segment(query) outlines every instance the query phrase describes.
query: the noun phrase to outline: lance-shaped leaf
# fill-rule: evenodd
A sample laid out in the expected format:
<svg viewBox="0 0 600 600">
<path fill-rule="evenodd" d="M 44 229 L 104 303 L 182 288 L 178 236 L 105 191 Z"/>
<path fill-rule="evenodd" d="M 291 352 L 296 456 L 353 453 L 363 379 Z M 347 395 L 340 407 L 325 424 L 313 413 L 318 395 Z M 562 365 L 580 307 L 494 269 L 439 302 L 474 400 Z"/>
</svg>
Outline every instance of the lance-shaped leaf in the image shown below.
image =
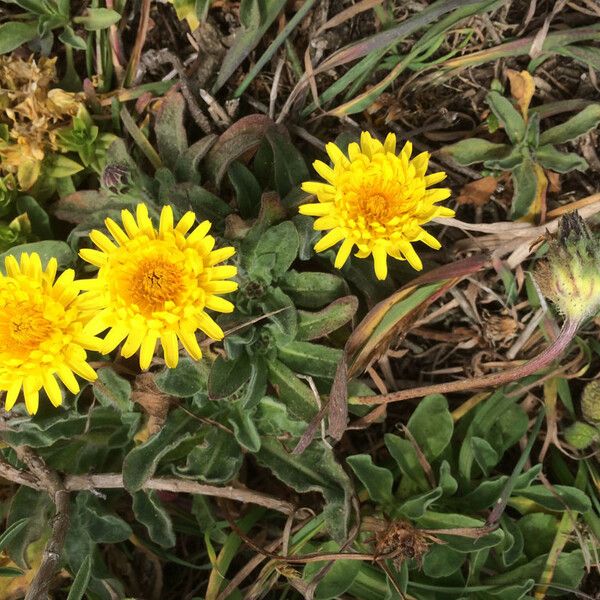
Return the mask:
<svg viewBox="0 0 600 600">
<path fill-rule="evenodd" d="M 245 116 L 235 123 L 224 132 L 213 145 L 206 159 L 206 170 L 213 181 L 219 186 L 231 163 L 247 153 L 256 151 L 263 140 L 268 129 L 274 126 L 273 121 L 266 116 L 261 114 Z"/>
<path fill-rule="evenodd" d="M 336 275 L 325 273 L 310 272 L 306 271 L 300 272 L 289 270 L 280 281 L 281 287 L 294 301 L 297 306 L 305 308 L 320 308 L 325 305 L 348 293 L 347 286 L 342 278 Z"/>
<path fill-rule="evenodd" d="M 185 101 L 183 97 L 180 93 L 170 92 L 163 98 L 156 116 L 155 130 L 156 140 L 160 157 L 165 165 L 171 169 L 175 167 L 180 159 L 181 155 L 187 150 L 188 146 L 186 130 L 184 124 Z"/>
<path fill-rule="evenodd" d="M 537 216 L 541 214 L 545 207 L 547 186 L 548 182 L 542 167 L 530 159 L 525 159 L 512 173 L 512 177 L 514 185 L 514 193 L 512 201 L 512 210 L 511 215 L 514 220 L 521 220 L 530 222 L 534 222 Z"/>
<path fill-rule="evenodd" d="M 524 140 L 526 129 L 526 124 L 523 118 L 509 100 L 496 91 L 490 91 L 486 99 L 487 102 L 494 114 L 502 124 L 509 138 L 514 145 Z"/>
<path fill-rule="evenodd" d="M 591 104 L 576 115 L 569 119 L 564 123 L 546 130 L 540 136 L 540 144 L 561 144 L 573 140 L 597 127 L 600 122 L 600 104 Z"/>
<path fill-rule="evenodd" d="M 365 487 L 371 499 L 378 504 L 389 505 L 393 502 L 393 474 L 387 469 L 373 464 L 371 456 L 366 454 L 357 454 L 359 455 L 349 456 L 346 460 L 358 478 Z"/>
<path fill-rule="evenodd" d="M 336 300 L 320 311 L 316 312 L 302 311 L 298 311 L 298 328 L 297 339 L 306 341 L 321 338 L 338 329 L 352 319 L 358 307 L 358 299 L 354 296 L 346 296 Z"/>
<path fill-rule="evenodd" d="M 258 462 L 267 467 L 282 481 L 299 492 L 308 492 L 315 491 L 321 493 L 325 499 L 324 516 L 332 535 L 338 542 L 345 538 L 348 523 L 351 488 L 351 484 L 345 472 L 337 462 L 331 449 L 327 447 L 321 442 L 315 442 L 301 455 L 292 454 L 290 450 L 284 447 L 280 441 L 271 437 L 264 437 L 260 451 L 256 455 Z"/>
<path fill-rule="evenodd" d="M 511 146 L 504 144 L 493 143 L 481 138 L 472 138 L 460 141 L 442 148 L 441 152 L 448 155 L 458 163 L 465 166 L 482 162 L 495 160 L 499 160 L 506 157 L 511 151 Z"/>
<path fill-rule="evenodd" d="M 537 161 L 545 168 L 558 173 L 566 173 L 574 170 L 585 171 L 589 166 L 586 160 L 582 157 L 574 153 L 564 153 L 557 150 L 551 145 L 547 144 L 537 149 L 536 154 Z"/>
<path fill-rule="evenodd" d="M 278 359 L 296 372 L 315 377 L 322 378 L 333 379 L 338 365 L 343 355 L 343 351 L 323 345 L 300 341 L 294 341 L 278 347 Z"/>
</svg>

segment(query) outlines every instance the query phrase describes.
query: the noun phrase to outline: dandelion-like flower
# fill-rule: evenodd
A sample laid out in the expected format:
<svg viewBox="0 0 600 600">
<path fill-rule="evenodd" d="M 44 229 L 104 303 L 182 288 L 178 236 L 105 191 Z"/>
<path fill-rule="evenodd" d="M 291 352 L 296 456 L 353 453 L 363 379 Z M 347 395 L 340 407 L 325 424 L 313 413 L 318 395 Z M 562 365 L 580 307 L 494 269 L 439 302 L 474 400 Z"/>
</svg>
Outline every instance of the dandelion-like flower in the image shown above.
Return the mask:
<svg viewBox="0 0 600 600">
<path fill-rule="evenodd" d="M 56 375 L 72 393 L 77 393 L 81 390 L 75 374 L 89 381 L 96 380 L 97 374 L 87 362 L 87 350 L 98 350 L 102 341 L 90 334 L 85 327 L 90 315 L 80 305 L 80 283 L 74 279 L 74 270 L 67 269 L 55 280 L 58 266 L 56 258 L 52 258 L 44 271 L 39 254 L 22 253 L 20 263 L 11 255 L 5 259 L 6 275 L 0 274 L 0 389 L 6 392 L 5 406 L 7 411 L 13 407 L 22 388 L 27 411 L 31 414 L 36 414 L 39 404 L 39 392 L 43 388 L 54 407 L 62 404 L 62 396 Z"/>
<path fill-rule="evenodd" d="M 342 268 L 355 245 L 358 249 L 356 256 L 363 259 L 373 254 L 376 277 L 381 280 L 387 278 L 387 256 L 406 261 L 416 270 L 422 270 L 422 262 L 411 244 L 419 240 L 434 249 L 442 247 L 439 241 L 421 227 L 436 217 L 452 217 L 455 211 L 436 204 L 450 196 L 450 190 L 446 188 L 427 189 L 446 178 L 444 171 L 426 175 L 430 153 L 424 152 L 411 159 L 412 144 L 407 141 L 400 153 L 396 155 L 396 135 L 389 133 L 383 144 L 364 131 L 359 143 L 350 143 L 347 157 L 335 143 L 327 143 L 326 150 L 333 164 L 332 168 L 321 161 L 315 161 L 314 168 L 328 183 L 306 182 L 302 184 L 303 191 L 316 195 L 319 202 L 301 205 L 299 209 L 301 214 L 318 217 L 313 225 L 316 230 L 329 230 L 315 246 L 315 252 L 321 252 L 342 241 L 335 262 L 335 268 Z"/>
<path fill-rule="evenodd" d="M 218 265 L 236 253 L 232 246 L 214 250 L 215 238 L 207 234 L 212 224 L 208 221 L 202 222 L 186 237 L 196 218 L 193 212 L 187 212 L 175 226 L 172 207 L 166 205 L 161 211 L 159 227 L 155 228 L 144 204 L 138 204 L 135 217 L 127 210 L 121 211 L 124 229 L 109 217 L 104 222 L 114 241 L 98 230 L 92 231 L 89 236 L 98 249 L 84 249 L 79 253 L 83 259 L 99 268 L 97 278 L 88 281 L 87 290 L 82 296 L 87 306 L 96 308 L 98 312 L 90 322 L 91 331 L 99 333 L 108 329 L 101 351 L 107 354 L 124 341 L 121 352 L 124 357 L 130 357 L 139 350 L 141 369 L 149 369 L 159 339 L 163 348 L 166 365 L 172 369 L 179 363 L 179 340 L 192 359 L 199 360 L 202 354 L 196 336 L 198 329 L 214 340 L 221 340 L 224 336 L 222 329 L 207 313 L 207 309 L 227 313 L 233 310 L 233 304 L 218 295 L 236 291 L 237 283 L 229 279 L 236 275 L 236 268 L 231 265 Z"/>
</svg>

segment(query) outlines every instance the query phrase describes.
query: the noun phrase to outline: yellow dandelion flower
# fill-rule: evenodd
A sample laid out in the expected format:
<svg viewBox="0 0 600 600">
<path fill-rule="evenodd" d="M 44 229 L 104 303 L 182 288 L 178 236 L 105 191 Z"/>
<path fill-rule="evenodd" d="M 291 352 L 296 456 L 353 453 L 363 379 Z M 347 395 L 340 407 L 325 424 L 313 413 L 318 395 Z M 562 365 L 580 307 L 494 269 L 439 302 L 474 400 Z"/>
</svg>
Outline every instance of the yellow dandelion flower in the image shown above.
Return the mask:
<svg viewBox="0 0 600 600">
<path fill-rule="evenodd" d="M 162 208 L 158 230 L 154 227 L 145 204 L 138 204 L 135 217 L 127 210 L 121 211 L 124 230 L 110 217 L 104 221 L 115 242 L 96 229 L 89 236 L 98 249 L 84 249 L 79 253 L 83 259 L 99 268 L 97 277 L 89 282 L 82 298 L 99 311 L 90 322 L 91 331 L 97 334 L 109 328 L 101 351 L 107 354 L 125 340 L 120 353 L 128 358 L 140 350 L 140 368 L 148 369 L 154 356 L 157 340 L 161 342 L 167 367 L 174 368 L 178 363 L 180 342 L 194 360 L 201 359 L 201 351 L 196 338 L 198 329 L 214 340 L 223 339 L 223 331 L 207 313 L 207 309 L 227 313 L 233 310 L 233 304 L 218 295 L 236 291 L 237 283 L 229 279 L 236 275 L 236 267 L 229 265 L 218 265 L 236 253 L 232 246 L 214 250 L 215 238 L 207 234 L 212 224 L 208 221 L 202 222 L 186 237 L 195 222 L 194 212 L 187 212 L 175 226 L 172 208 L 168 205 Z"/>
<path fill-rule="evenodd" d="M 36 414 L 39 404 L 39 392 L 43 388 L 54 407 L 62 404 L 62 396 L 56 375 L 73 394 L 79 392 L 80 387 L 74 373 L 89 381 L 96 380 L 97 374 L 87 362 L 87 350 L 99 350 L 102 341 L 90 334 L 85 327 L 90 315 L 80 305 L 80 282 L 74 279 L 74 272 L 71 268 L 63 272 L 55 281 L 58 263 L 53 257 L 44 271 L 39 254 L 22 253 L 20 263 L 11 255 L 5 259 L 6 275 L 0 274 L 0 389 L 6 392 L 5 406 L 7 411 L 13 407 L 22 388 L 27 411 L 31 414 Z"/>
<path fill-rule="evenodd" d="M 450 196 L 450 190 L 446 188 L 427 189 L 446 178 L 444 171 L 426 175 L 430 153 L 424 152 L 411 159 L 412 144 L 407 141 L 400 153 L 396 155 L 396 136 L 390 133 L 383 144 L 366 132 L 362 132 L 360 142 L 349 144 L 347 157 L 335 143 L 327 143 L 326 150 L 333 164 L 332 168 L 321 161 L 315 161 L 314 168 L 328 183 L 310 181 L 302 184 L 303 190 L 317 197 L 318 203 L 303 204 L 298 208 L 301 214 L 318 217 L 313 225 L 316 230 L 329 230 L 315 246 L 315 252 L 321 252 L 342 241 L 335 262 L 335 268 L 342 268 L 355 245 L 358 249 L 356 256 L 363 259 L 373 254 L 376 277 L 382 281 L 387 275 L 387 256 L 406 261 L 416 270 L 422 270 L 422 263 L 411 243 L 418 241 L 438 250 L 442 245 L 420 226 L 437 217 L 452 217 L 455 211 L 436 204 Z"/>
</svg>

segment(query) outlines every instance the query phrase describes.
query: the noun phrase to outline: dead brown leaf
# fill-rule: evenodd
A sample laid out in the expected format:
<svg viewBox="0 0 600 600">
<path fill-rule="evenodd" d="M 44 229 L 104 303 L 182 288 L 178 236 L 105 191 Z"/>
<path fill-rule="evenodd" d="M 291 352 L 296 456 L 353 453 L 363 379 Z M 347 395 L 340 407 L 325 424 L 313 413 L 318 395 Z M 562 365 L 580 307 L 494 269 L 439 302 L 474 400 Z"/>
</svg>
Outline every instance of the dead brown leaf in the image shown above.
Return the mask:
<svg viewBox="0 0 600 600">
<path fill-rule="evenodd" d="M 511 69 L 507 69 L 506 73 L 510 82 L 511 94 L 516 101 L 524 118 L 527 119 L 528 109 L 535 90 L 535 86 L 533 78 L 528 71 L 524 71 L 518 72 Z"/>
<path fill-rule="evenodd" d="M 471 204 L 475 206 L 482 206 L 486 204 L 496 189 L 498 184 L 498 179 L 491 176 L 487 176 L 464 185 L 460 192 L 459 196 L 457 200 L 459 204 Z"/>
</svg>

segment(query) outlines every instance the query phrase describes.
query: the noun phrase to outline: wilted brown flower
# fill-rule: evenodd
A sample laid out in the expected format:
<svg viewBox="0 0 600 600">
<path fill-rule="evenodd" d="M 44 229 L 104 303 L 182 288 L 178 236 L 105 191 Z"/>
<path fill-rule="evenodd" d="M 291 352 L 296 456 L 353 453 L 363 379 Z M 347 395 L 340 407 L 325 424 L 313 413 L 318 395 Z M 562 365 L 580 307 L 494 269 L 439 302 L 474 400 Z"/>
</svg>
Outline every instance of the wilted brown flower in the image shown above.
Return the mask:
<svg viewBox="0 0 600 600">
<path fill-rule="evenodd" d="M 56 151 L 57 147 L 54 133 L 56 129 L 68 123 L 82 105 L 81 95 L 58 89 L 50 89 L 50 85 L 56 80 L 56 58 L 43 57 L 36 62 L 32 57 L 26 60 L 10 55 L 0 57 L 0 172 L 15 174 L 20 188 L 25 190 L 33 186 L 40 174 L 43 159 L 48 151 Z"/>
</svg>

